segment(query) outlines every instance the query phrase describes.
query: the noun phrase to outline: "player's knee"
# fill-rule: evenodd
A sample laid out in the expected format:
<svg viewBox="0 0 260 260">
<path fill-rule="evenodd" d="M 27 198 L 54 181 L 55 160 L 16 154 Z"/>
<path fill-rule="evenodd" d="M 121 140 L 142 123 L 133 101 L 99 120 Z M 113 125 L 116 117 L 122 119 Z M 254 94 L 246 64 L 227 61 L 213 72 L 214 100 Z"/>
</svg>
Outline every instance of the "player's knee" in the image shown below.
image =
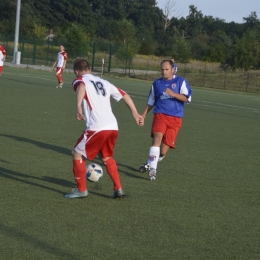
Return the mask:
<svg viewBox="0 0 260 260">
<path fill-rule="evenodd" d="M 104 164 L 111 158 L 113 157 L 104 157 L 106 158 L 102 158 L 102 161 Z"/>
<path fill-rule="evenodd" d="M 72 156 L 74 160 L 78 160 L 82 159 L 82 155 L 77 152 L 74 150 L 72 150 L 71 154 L 72 152 Z"/>
</svg>

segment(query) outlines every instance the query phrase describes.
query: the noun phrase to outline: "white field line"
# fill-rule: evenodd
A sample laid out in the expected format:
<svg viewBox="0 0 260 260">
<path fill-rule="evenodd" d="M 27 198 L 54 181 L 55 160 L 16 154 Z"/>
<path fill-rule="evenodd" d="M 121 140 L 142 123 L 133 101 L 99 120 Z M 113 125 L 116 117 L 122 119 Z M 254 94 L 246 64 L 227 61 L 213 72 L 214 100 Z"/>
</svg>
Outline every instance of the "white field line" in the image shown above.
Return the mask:
<svg viewBox="0 0 260 260">
<path fill-rule="evenodd" d="M 16 73 L 15 76 L 19 76 L 28 78 L 32 78 L 44 80 L 51 80 L 55 81 L 56 80 L 55 76 L 55 72 L 52 76 L 50 74 L 50 77 L 53 77 L 53 79 L 50 79 L 45 77 L 43 78 L 44 77 L 39 77 L 26 74 L 18 73 Z M 9 73 L 7 72 L 4 74 L 13 75 L 13 73 Z"/>
<path fill-rule="evenodd" d="M 206 101 L 198 100 L 192 100 L 191 105 L 191 106 L 194 105 L 208 107 L 212 107 L 220 109 L 231 108 L 236 110 L 240 109 L 245 110 L 249 110 L 256 113 L 260 113 L 260 109 L 250 108 L 241 106 L 237 106 L 229 104 L 218 103 Z M 140 96 L 132 95 L 130 96 L 136 98 L 141 99 L 148 99 L 148 95 L 147 93 L 147 97 L 143 96 Z M 129 94 L 132 93 L 137 94 L 141 94 L 145 95 L 145 93 L 135 92 L 128 92 Z"/>
<path fill-rule="evenodd" d="M 211 102 L 207 101 L 197 100 L 192 100 L 192 102 L 191 104 L 198 105 L 202 106 L 213 107 L 221 109 L 228 107 L 235 109 L 251 110 L 251 111 L 256 113 L 260 113 L 260 109 L 250 108 L 246 107 L 238 106 L 227 104 Z M 43 80 L 56 81 L 55 77 L 51 79 L 39 77 L 36 76 L 36 77 L 30 75 L 30 76 L 27 74 L 19 73 L 15 75 L 26 77 L 29 78 L 34 78 Z M 131 95 L 133 97 L 141 99 L 146 99 L 148 98 L 148 93 L 132 92 L 129 91 L 128 93 L 139 94 L 147 95 L 146 97 L 143 97 Z M 12 75 L 12 73 L 4 73 L 7 74 Z M 49 77 L 51 77 L 55 76 L 55 74 L 53 75 Z M 200 104 L 196 104 L 196 102 L 198 103 Z M 194 103 L 195 101 L 195 104 Z"/>
<path fill-rule="evenodd" d="M 240 109 L 251 110 L 255 112 L 259 111 L 260 113 L 260 109 L 251 108 L 239 106 L 232 105 L 228 104 L 219 103 L 204 101 L 198 100 L 194 100 L 191 102 L 196 102 L 208 104 L 211 106 L 213 105 L 213 106 L 217 105 L 220 106 L 218 105 L 223 106 L 218 108 L 220 108 L 231 107 L 229 108 Z M 200 103 L 199 105 L 201 105 Z M 205 104 L 204 106 L 206 106 Z"/>
</svg>

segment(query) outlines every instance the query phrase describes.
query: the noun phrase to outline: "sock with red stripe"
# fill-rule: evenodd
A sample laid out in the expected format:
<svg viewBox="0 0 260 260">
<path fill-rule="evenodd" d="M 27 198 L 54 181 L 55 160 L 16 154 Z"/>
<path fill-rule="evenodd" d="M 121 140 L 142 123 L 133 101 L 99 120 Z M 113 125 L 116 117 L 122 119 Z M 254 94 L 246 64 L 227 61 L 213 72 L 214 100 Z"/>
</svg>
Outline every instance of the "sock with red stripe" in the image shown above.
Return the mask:
<svg viewBox="0 0 260 260">
<path fill-rule="evenodd" d="M 106 169 L 114 184 L 114 190 L 116 191 L 120 189 L 121 187 L 120 179 L 119 176 L 117 167 L 116 162 L 111 156 L 105 163 L 104 161 L 104 163 L 106 167 Z"/>
<path fill-rule="evenodd" d="M 73 160 L 73 170 L 75 181 L 76 181 L 78 190 L 81 192 L 85 191 L 87 189 L 86 180 L 86 166 L 85 161 L 81 159 L 82 160 Z"/>
</svg>

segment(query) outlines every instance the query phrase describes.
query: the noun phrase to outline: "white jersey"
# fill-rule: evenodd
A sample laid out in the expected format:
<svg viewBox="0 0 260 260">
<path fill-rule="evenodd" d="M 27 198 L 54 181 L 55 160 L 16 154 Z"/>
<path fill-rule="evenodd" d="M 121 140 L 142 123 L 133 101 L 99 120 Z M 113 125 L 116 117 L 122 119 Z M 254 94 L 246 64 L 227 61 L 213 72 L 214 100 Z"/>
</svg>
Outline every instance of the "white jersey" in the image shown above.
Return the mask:
<svg viewBox="0 0 260 260">
<path fill-rule="evenodd" d="M 91 74 L 86 74 L 74 80 L 72 84 L 75 91 L 80 83 L 85 83 L 85 96 L 83 100 L 83 112 L 86 119 L 86 129 L 94 131 L 109 130 L 118 130 L 118 126 L 117 121 L 113 113 L 110 101 L 110 97 L 111 97 L 118 101 L 125 95 L 125 92 L 107 81 Z"/>
<path fill-rule="evenodd" d="M 67 54 L 64 50 L 63 52 L 59 52 L 57 58 L 57 67 L 63 67 L 64 63 L 67 59 Z"/>
<path fill-rule="evenodd" d="M 0 66 L 3 66 L 4 62 L 3 60 L 4 56 L 1 50 L 0 52 Z"/>
</svg>

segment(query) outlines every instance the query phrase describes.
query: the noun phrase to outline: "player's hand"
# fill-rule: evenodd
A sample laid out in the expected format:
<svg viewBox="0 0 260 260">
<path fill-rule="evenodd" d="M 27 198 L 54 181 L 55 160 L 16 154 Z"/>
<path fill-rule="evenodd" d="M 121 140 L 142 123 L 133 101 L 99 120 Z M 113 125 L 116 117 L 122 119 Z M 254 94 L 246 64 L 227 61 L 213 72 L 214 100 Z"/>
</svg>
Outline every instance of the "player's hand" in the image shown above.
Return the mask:
<svg viewBox="0 0 260 260">
<path fill-rule="evenodd" d="M 140 115 L 139 114 L 136 118 L 136 122 L 139 126 L 143 126 L 144 124 L 144 118 Z"/>
<path fill-rule="evenodd" d="M 85 118 L 83 114 L 79 112 L 76 114 L 77 119 L 80 120 L 85 120 Z"/>
<path fill-rule="evenodd" d="M 164 93 L 172 97 L 174 97 L 174 93 L 170 88 L 166 88 L 164 91 Z"/>
</svg>

